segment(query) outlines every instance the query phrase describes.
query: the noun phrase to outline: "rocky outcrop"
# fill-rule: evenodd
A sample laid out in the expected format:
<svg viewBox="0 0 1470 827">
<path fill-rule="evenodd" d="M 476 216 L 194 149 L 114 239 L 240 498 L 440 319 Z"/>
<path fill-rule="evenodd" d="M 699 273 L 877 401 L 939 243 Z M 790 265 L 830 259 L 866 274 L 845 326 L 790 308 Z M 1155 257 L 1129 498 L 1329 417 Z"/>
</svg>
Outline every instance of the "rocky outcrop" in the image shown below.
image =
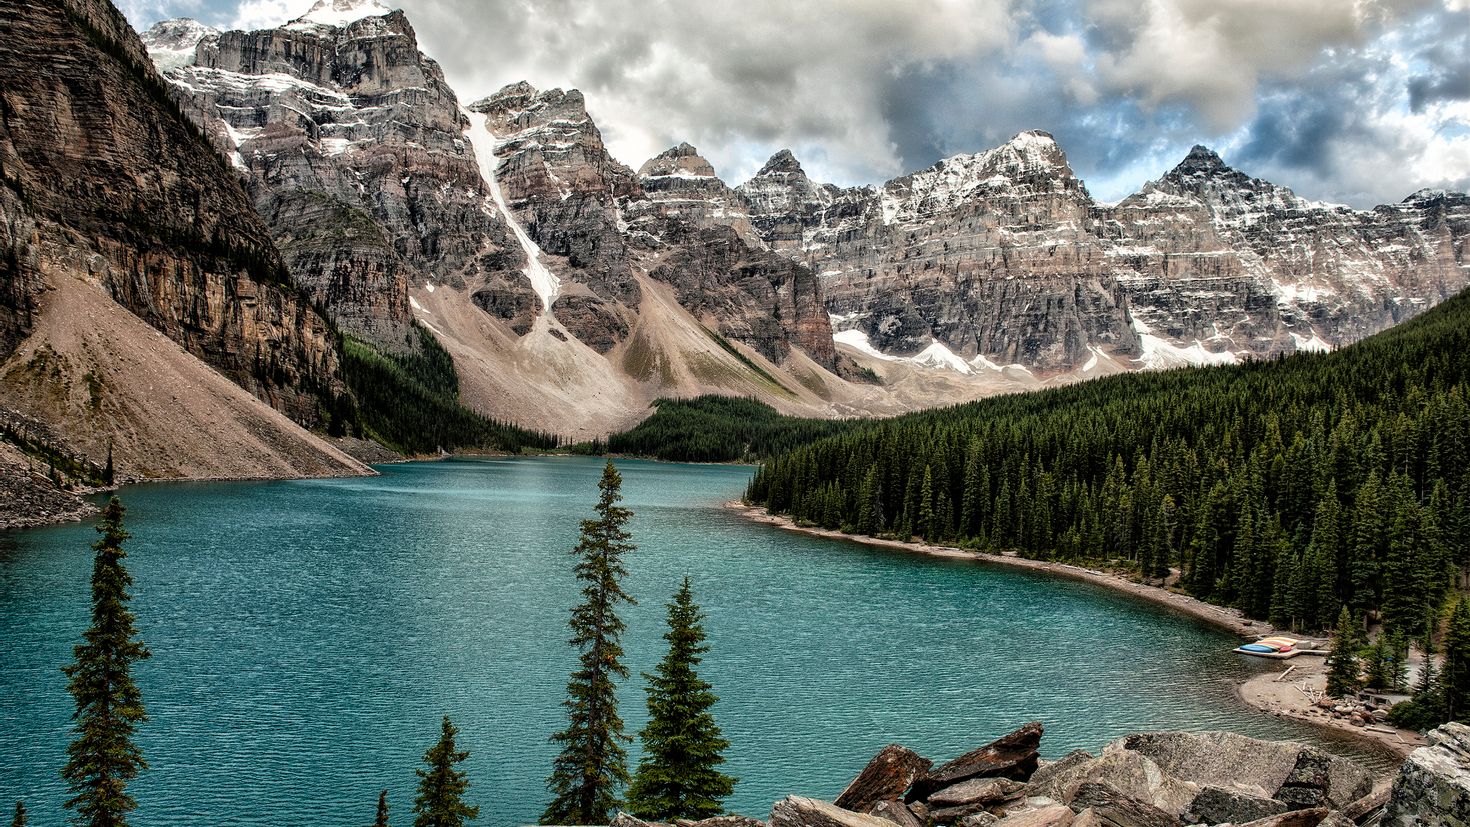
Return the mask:
<svg viewBox="0 0 1470 827">
<path fill-rule="evenodd" d="M 1384 827 L 1458 827 L 1470 823 L 1470 726 L 1458 723 L 1449 723 L 1431 732 L 1428 737 L 1428 745 L 1412 752 L 1406 759 L 1394 784 L 1382 821 Z"/>
<path fill-rule="evenodd" d="M 891 822 L 875 816 L 857 813 L 838 807 L 834 804 L 804 797 L 789 796 L 774 805 L 769 818 L 769 827 L 891 827 Z"/>
<path fill-rule="evenodd" d="M 300 424 L 316 424 L 321 407 L 342 391 L 334 333 L 293 285 L 267 231 L 236 177 L 177 110 L 125 18 L 105 0 L 70 0 L 41 4 L 0 2 L 8 33 L 0 44 L 0 214 L 0 304 L 0 358 L 11 354 L 36 323 L 46 295 L 64 280 L 83 279 L 219 372 Z M 106 443 L 107 431 L 88 437 Z"/>
</svg>

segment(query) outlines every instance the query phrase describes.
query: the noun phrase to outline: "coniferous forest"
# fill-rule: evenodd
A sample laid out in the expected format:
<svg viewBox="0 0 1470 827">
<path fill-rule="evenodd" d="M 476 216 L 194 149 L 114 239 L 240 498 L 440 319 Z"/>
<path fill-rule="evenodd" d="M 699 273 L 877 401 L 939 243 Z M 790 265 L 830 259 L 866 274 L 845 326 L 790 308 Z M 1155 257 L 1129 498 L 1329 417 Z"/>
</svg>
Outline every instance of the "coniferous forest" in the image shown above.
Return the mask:
<svg viewBox="0 0 1470 827">
<path fill-rule="evenodd" d="M 803 522 L 860 534 L 911 537 L 991 551 L 1014 550 L 1026 557 L 1091 562 L 1131 569 L 1155 583 L 1177 572 L 1179 585 L 1194 596 L 1299 630 L 1331 627 L 1343 606 L 1357 619 L 1375 618 L 1406 635 L 1416 636 L 1470 567 L 1470 295 L 1461 294 L 1408 323 L 1333 354 L 1304 354 L 1238 366 L 1118 376 L 1036 394 L 1007 396 L 870 424 L 779 455 L 761 467 L 748 488 L 747 499 Z"/>
</svg>

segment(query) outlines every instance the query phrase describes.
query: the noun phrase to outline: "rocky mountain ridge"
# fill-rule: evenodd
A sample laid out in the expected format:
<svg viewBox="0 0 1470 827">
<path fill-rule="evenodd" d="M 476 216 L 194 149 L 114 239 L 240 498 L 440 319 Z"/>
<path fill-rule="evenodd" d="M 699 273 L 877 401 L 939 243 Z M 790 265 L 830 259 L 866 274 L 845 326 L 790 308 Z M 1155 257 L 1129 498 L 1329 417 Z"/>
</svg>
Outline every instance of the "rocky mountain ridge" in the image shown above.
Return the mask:
<svg viewBox="0 0 1470 827">
<path fill-rule="evenodd" d="M 820 416 L 893 412 L 1130 370 L 1223 363 L 1340 346 L 1397 323 L 1470 283 L 1464 248 L 1470 198 L 1425 192 L 1369 212 L 1308 202 L 1286 188 L 1248 177 L 1198 146 L 1172 171 L 1116 205 L 1096 203 L 1050 134 L 1032 130 L 986 152 L 956 156 L 878 186 L 843 188 L 811 181 L 790 151 L 777 152 L 753 179 L 732 188 L 685 142 L 633 169 L 610 156 L 580 92 L 515 83 L 476 103 L 461 105 L 434 62 L 420 52 L 406 16 L 369 0 L 321 0 L 305 17 L 262 32 L 214 32 L 187 21 L 165 21 L 143 37 L 186 110 L 240 170 L 293 275 L 342 327 L 385 348 L 412 347 L 414 319 L 432 328 L 454 355 L 471 403 L 496 416 L 524 421 L 550 407 L 575 418 L 571 433 L 590 436 L 637 420 L 655 396 L 712 392 L 756 396 L 786 412 Z"/>
<path fill-rule="evenodd" d="M 841 189 L 811 182 L 790 152 L 779 152 L 753 179 L 740 186 L 755 226 L 772 248 L 810 263 L 822 277 L 841 340 L 860 350 L 907 357 L 937 351 L 956 369 L 976 371 L 1017 363 L 1039 374 L 1096 371 L 1103 362 L 1118 370 L 1221 363 L 1342 346 L 1398 322 L 1470 284 L 1463 239 L 1470 230 L 1470 199 L 1459 193 L 1416 193 L 1401 203 L 1364 211 L 1306 201 L 1288 189 L 1234 171 L 1205 147 L 1196 147 L 1176 168 L 1116 205 L 1095 203 L 1049 134 L 1025 131 L 997 149 L 942 160 L 928 169 L 873 187 Z"/>
</svg>

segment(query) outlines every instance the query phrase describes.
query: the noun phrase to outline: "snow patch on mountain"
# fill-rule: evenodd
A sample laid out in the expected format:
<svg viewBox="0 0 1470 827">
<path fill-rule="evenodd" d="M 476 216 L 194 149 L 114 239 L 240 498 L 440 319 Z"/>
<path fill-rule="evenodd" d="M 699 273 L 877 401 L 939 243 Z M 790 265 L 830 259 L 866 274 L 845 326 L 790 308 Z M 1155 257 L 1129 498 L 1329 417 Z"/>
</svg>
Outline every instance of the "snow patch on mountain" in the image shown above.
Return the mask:
<svg viewBox="0 0 1470 827">
<path fill-rule="evenodd" d="M 304 15 L 286 24 L 285 28 L 296 30 L 308 29 L 317 25 L 342 27 L 364 18 L 381 16 L 391 13 L 392 9 L 377 0 L 318 0 Z"/>
<path fill-rule="evenodd" d="M 544 310 L 549 313 L 552 305 L 560 290 L 560 279 L 541 261 L 541 249 L 529 236 L 515 215 L 509 208 L 496 178 L 496 167 L 498 163 L 495 139 L 487 126 L 487 114 L 461 108 L 461 112 L 471 123 L 465 134 L 473 148 L 482 178 L 501 214 L 526 255 L 527 264 L 523 271 L 541 300 Z"/>
<path fill-rule="evenodd" d="M 1132 318 L 1132 326 L 1139 339 L 1143 356 L 1135 361 L 1145 370 L 1163 370 L 1180 367 L 1239 364 L 1240 359 L 1235 353 L 1229 351 L 1211 352 L 1196 338 L 1190 346 L 1182 347 L 1154 334 L 1151 327 L 1135 314 Z"/>
<path fill-rule="evenodd" d="M 177 68 L 195 64 L 197 45 L 207 37 L 219 36 L 219 30 L 205 25 L 189 18 L 180 18 L 157 22 L 141 35 L 149 56 L 161 73 Z"/>
</svg>

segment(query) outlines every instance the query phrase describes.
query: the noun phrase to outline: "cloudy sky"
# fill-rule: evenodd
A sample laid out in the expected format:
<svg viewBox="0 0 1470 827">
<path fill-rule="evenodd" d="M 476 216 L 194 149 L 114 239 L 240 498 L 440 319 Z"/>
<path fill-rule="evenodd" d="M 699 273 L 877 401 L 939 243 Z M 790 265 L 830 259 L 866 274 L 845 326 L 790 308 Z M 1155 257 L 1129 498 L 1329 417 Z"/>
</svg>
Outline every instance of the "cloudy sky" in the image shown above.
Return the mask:
<svg viewBox="0 0 1470 827">
<path fill-rule="evenodd" d="M 1195 142 L 1210 145 L 1240 170 L 1293 187 L 1303 196 L 1364 206 L 1397 200 L 1420 187 L 1470 188 L 1470 0 L 396 0 L 383 0 L 405 10 L 419 33 L 421 49 L 439 61 L 459 95 L 470 101 L 515 80 L 581 89 L 615 156 L 632 166 L 681 139 L 694 143 L 732 185 L 752 175 L 772 152 L 789 146 L 813 177 L 841 184 L 877 183 L 953 154 L 990 148 L 1025 128 L 1052 131 L 1096 197 L 1119 199 L 1173 166 Z M 301 14 L 314 0 L 116 0 L 139 29 L 165 17 L 189 16 L 220 27 L 265 28 Z"/>
</svg>

